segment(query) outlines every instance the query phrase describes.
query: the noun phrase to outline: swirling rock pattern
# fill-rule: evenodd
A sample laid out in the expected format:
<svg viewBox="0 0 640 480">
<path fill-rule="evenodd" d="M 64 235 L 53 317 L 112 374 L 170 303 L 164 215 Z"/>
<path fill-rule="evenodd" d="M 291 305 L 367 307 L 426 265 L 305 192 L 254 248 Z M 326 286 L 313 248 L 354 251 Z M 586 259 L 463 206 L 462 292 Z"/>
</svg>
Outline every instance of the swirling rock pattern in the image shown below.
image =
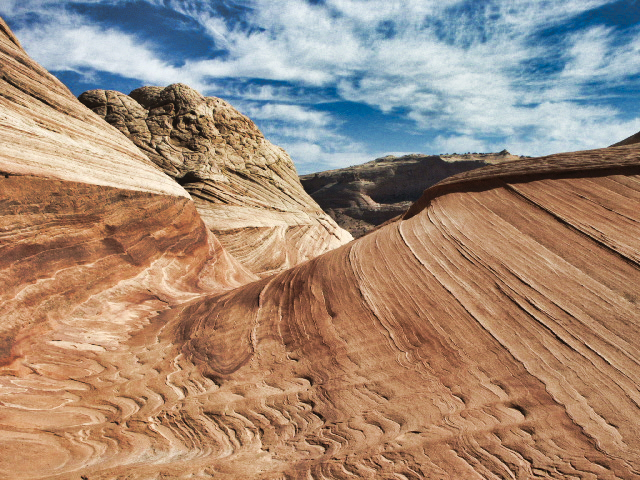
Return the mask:
<svg viewBox="0 0 640 480">
<path fill-rule="evenodd" d="M 222 248 L 203 223 L 186 191 L 154 166 L 128 139 L 84 108 L 67 89 L 27 56 L 4 22 L 0 21 L 0 169 L 0 409 L 0 478 L 42 478 L 62 472 L 62 478 L 99 460 L 107 452 L 125 450 L 128 436 L 109 438 L 112 422 L 139 408 L 126 391 L 129 381 L 145 377 L 144 369 L 136 371 L 145 361 L 134 346 L 137 332 L 154 322 L 159 312 L 207 293 L 220 292 L 257 279 Z M 160 397 L 144 386 L 142 395 L 154 405 Z M 89 438 L 100 430 L 97 441 Z"/>
<path fill-rule="evenodd" d="M 638 308 L 640 179 L 639 148 L 583 152 L 581 161 L 609 169 L 582 174 L 570 171 L 576 155 L 562 155 L 545 160 L 549 174 L 511 181 L 509 177 L 493 176 L 494 185 L 466 184 L 464 190 L 436 195 L 410 218 L 374 232 L 353 243 L 275 277 L 171 312 L 168 338 L 179 340 L 180 352 L 225 391 L 243 397 L 229 397 L 224 408 L 228 421 L 242 414 L 241 424 L 260 438 L 260 446 L 285 467 L 269 464 L 270 469 L 295 478 L 637 478 L 640 472 L 639 402 L 640 312 Z M 238 454 L 258 443 L 253 437 L 237 447 Z M 257 470 L 266 466 L 256 464 L 255 478 L 271 478 Z M 234 321 L 242 310 L 244 325 Z"/>
<path fill-rule="evenodd" d="M 217 243 L 185 196 L 56 178 L 42 156 L 41 175 L 4 175 L 0 192 L 0 312 L 3 363 L 0 369 L 0 477 L 15 479 L 496 479 L 631 479 L 640 478 L 640 308 L 640 145 L 633 145 L 529 160 L 470 172 L 429 189 L 403 218 L 362 238 L 274 276 L 255 281 Z M 30 137 L 63 157 L 87 137 L 59 128 L 57 143 L 38 130 Z M 40 107 L 41 99 L 13 96 L 46 118 L 53 106 Z M 0 43 L 11 58 L 22 53 L 5 28 Z M 20 106 L 3 100 L 0 118 L 17 117 Z M 40 70 L 29 79 L 44 85 L 54 80 Z M 1 81 L 2 99 L 15 87 Z M 80 108 L 62 92 L 65 108 Z M 142 161 L 132 150 L 131 165 Z M 12 130 L 2 123 L 0 136 Z"/>
<path fill-rule="evenodd" d="M 278 272 L 350 241 L 351 235 L 340 228 L 305 192 L 300 183 L 293 163 L 284 150 L 270 143 L 250 119 L 241 114 L 225 101 L 214 97 L 204 97 L 186 85 L 176 84 L 165 87 L 142 87 L 126 95 L 116 91 L 93 90 L 80 95 L 79 100 L 127 136 L 157 165 L 167 174 L 177 180 L 191 195 L 198 211 L 206 224 L 230 253 L 253 272 L 264 276 Z"/>
</svg>

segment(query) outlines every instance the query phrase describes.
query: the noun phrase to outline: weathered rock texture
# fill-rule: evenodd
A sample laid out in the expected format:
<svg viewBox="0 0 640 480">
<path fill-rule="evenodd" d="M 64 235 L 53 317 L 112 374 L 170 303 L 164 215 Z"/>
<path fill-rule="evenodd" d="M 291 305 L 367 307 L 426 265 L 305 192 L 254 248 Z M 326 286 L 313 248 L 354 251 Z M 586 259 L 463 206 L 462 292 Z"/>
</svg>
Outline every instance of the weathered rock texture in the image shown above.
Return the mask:
<svg viewBox="0 0 640 480">
<path fill-rule="evenodd" d="M 29 58 L 0 19 L 0 172 L 0 386 L 0 478 L 44 478 L 60 472 L 70 472 L 99 460 L 102 450 L 81 432 L 100 424 L 109 429 L 104 422 L 117 410 L 128 407 L 97 392 L 116 391 L 132 379 L 142 378 L 136 369 L 118 368 L 145 363 L 133 346 L 135 333 L 152 322 L 160 311 L 207 293 L 218 292 L 257 279 L 226 253 L 201 220 L 187 192 L 160 171 L 123 135 L 86 110 L 62 84 Z M 89 399 L 97 410 L 87 409 L 80 404 Z"/>
<path fill-rule="evenodd" d="M 78 99 L 130 138 L 156 165 L 182 185 L 191 195 L 198 211 L 206 224 L 216 235 L 228 251 L 253 272 L 266 275 L 282 270 L 350 241 L 352 237 L 338 226 L 305 192 L 300 183 L 293 163 L 285 151 L 267 141 L 252 121 L 221 99 L 203 96 L 186 85 L 176 84 L 165 87 L 145 87 L 132 91 L 129 96 L 114 91 L 94 90 L 83 93 Z"/>
<path fill-rule="evenodd" d="M 470 172 L 429 189 L 400 221 L 282 273 L 254 282 L 216 243 L 189 200 L 178 194 L 158 194 L 133 186 L 126 189 L 49 177 L 49 156 L 32 154 L 29 165 L 45 175 L 4 176 L 0 193 L 0 318 L 3 364 L 0 368 L 0 477 L 15 479 L 408 479 L 553 478 L 634 479 L 640 477 L 640 297 L 640 144 L 515 162 Z M 5 71 L 15 57 L 33 70 L 16 85 L 0 79 L 0 118 L 30 119 L 31 112 L 45 125 L 59 114 L 50 105 L 57 94 L 72 113 L 78 108 L 47 74 L 34 66 L 5 31 L 0 36 L 0 63 Z M 76 144 L 87 137 L 60 124 L 55 142 L 39 129 L 25 139 L 58 150 L 59 157 L 77 153 Z M 28 93 L 36 82 L 46 88 L 38 99 Z M 2 144 L 13 127 L 0 122 Z M 144 164 L 131 150 L 129 162 Z M 108 158 L 108 145 L 97 153 Z"/>
<path fill-rule="evenodd" d="M 452 175 L 488 165 L 522 158 L 505 151 L 494 154 L 457 154 L 437 156 L 413 154 L 400 157 L 388 156 L 360 165 L 301 176 L 302 185 L 315 201 L 343 228 L 357 238 L 396 216 L 403 214 L 411 204 L 419 198 L 425 189 Z"/>
</svg>

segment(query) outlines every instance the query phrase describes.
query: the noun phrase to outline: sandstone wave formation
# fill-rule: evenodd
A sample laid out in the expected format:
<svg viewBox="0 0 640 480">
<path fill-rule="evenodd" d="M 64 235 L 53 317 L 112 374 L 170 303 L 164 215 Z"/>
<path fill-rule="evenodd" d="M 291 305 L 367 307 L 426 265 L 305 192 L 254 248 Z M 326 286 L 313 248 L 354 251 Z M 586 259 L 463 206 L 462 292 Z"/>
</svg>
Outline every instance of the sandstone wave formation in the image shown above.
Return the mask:
<svg viewBox="0 0 640 480">
<path fill-rule="evenodd" d="M 397 157 L 390 155 L 359 165 L 300 176 L 302 185 L 312 198 L 343 228 L 358 238 L 391 219 L 404 213 L 411 204 L 419 198 L 424 190 L 444 179 L 456 174 L 489 165 L 522 158 L 504 150 L 498 153 L 480 154 L 476 153 L 441 155 L 429 155 L 413 154 Z"/>
<path fill-rule="evenodd" d="M 267 141 L 254 123 L 223 100 L 213 97 L 205 97 L 186 85 L 176 84 L 165 87 L 142 87 L 126 95 L 117 91 L 91 90 L 80 95 L 79 100 L 123 133 L 153 162 L 188 191 L 202 219 L 229 252 L 253 273 L 266 276 L 288 268 L 350 241 L 352 236 L 342 229 L 306 194 L 299 181 L 293 162 L 285 151 Z"/>
<path fill-rule="evenodd" d="M 203 222 L 185 190 L 153 166 L 127 138 L 80 105 L 60 83 L 29 59 L 5 25 L 0 23 L 0 182 L 0 358 L 0 478 L 23 479 L 548 479 L 634 479 L 640 477 L 640 294 L 640 144 L 511 162 L 466 173 L 431 188 L 398 221 L 318 257 L 268 278 L 257 279 L 226 252 Z"/>
</svg>

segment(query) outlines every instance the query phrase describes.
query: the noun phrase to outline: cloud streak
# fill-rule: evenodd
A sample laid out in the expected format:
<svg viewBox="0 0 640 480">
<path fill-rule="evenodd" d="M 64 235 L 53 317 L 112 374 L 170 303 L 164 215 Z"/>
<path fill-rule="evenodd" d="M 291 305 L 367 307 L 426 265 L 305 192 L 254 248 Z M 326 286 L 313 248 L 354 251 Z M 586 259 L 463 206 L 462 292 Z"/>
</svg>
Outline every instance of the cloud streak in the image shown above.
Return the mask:
<svg viewBox="0 0 640 480">
<path fill-rule="evenodd" d="M 317 104 L 327 102 L 352 102 L 372 107 L 383 114 L 409 123 L 412 145 L 421 137 L 422 151 L 436 153 L 441 149 L 471 150 L 505 148 L 521 154 L 542 154 L 608 145 L 640 129 L 640 125 L 618 104 L 606 102 L 613 86 L 637 89 L 640 72 L 640 27 L 622 29 L 596 21 L 575 26 L 572 22 L 576 16 L 616 3 L 611 0 L 495 0 L 484 2 L 449 0 L 328 0 L 312 3 L 305 0 L 190 1 L 148 1 L 158 8 L 168 8 L 196 22 L 219 51 L 208 58 L 187 59 L 175 65 L 162 58 L 162 45 L 112 25 L 101 24 L 66 7 L 75 2 L 26 1 L 0 5 L 0 12 L 18 23 L 17 33 L 30 53 L 50 70 L 70 70 L 86 74 L 108 72 L 150 83 L 166 84 L 181 80 L 207 93 L 231 95 L 233 102 L 291 151 L 296 160 L 308 168 L 334 166 L 349 159 L 383 154 L 379 147 L 368 146 L 369 138 L 357 138 L 345 131 L 344 122 L 329 110 L 318 110 Z M 35 12 L 38 21 L 20 21 Z M 116 4 L 99 0 L 77 3 Z"/>
</svg>

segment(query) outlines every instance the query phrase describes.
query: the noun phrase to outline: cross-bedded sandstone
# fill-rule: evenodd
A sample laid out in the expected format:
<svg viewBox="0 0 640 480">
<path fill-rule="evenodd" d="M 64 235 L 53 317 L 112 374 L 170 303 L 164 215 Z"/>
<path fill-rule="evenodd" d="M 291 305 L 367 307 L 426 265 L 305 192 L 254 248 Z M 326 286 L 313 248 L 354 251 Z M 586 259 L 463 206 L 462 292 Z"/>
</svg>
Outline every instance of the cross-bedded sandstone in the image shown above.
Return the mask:
<svg viewBox="0 0 640 480">
<path fill-rule="evenodd" d="M 176 84 L 165 87 L 142 87 L 126 95 L 114 91 L 94 90 L 83 93 L 78 99 L 127 136 L 157 165 L 190 193 L 201 216 L 211 231 L 215 233 L 225 248 L 254 273 L 268 275 L 292 266 L 351 240 L 351 235 L 337 226 L 305 192 L 300 183 L 293 163 L 285 151 L 267 141 L 254 123 L 223 100 L 213 97 L 204 97 L 186 85 Z"/>
<path fill-rule="evenodd" d="M 258 279 L 246 271 L 218 244 L 181 188 L 144 159 L 125 137 L 90 114 L 88 131 L 78 127 L 87 112 L 58 83 L 28 58 L 1 22 L 0 61 L 6 80 L 0 80 L 0 162 L 7 168 L 0 180 L 0 477 L 16 479 L 431 479 L 532 478 L 634 479 L 640 477 L 640 378 L 640 313 L 637 286 L 640 282 L 640 146 L 634 145 L 525 160 L 463 174 L 428 190 L 403 218 L 362 238 L 269 278 Z M 126 178 L 136 168 L 146 172 L 146 180 Z M 107 164 L 110 158 L 121 159 L 122 171 Z M 91 137 L 102 130 L 107 133 L 91 145 Z M 83 160 L 97 168 L 83 170 Z"/>
</svg>

